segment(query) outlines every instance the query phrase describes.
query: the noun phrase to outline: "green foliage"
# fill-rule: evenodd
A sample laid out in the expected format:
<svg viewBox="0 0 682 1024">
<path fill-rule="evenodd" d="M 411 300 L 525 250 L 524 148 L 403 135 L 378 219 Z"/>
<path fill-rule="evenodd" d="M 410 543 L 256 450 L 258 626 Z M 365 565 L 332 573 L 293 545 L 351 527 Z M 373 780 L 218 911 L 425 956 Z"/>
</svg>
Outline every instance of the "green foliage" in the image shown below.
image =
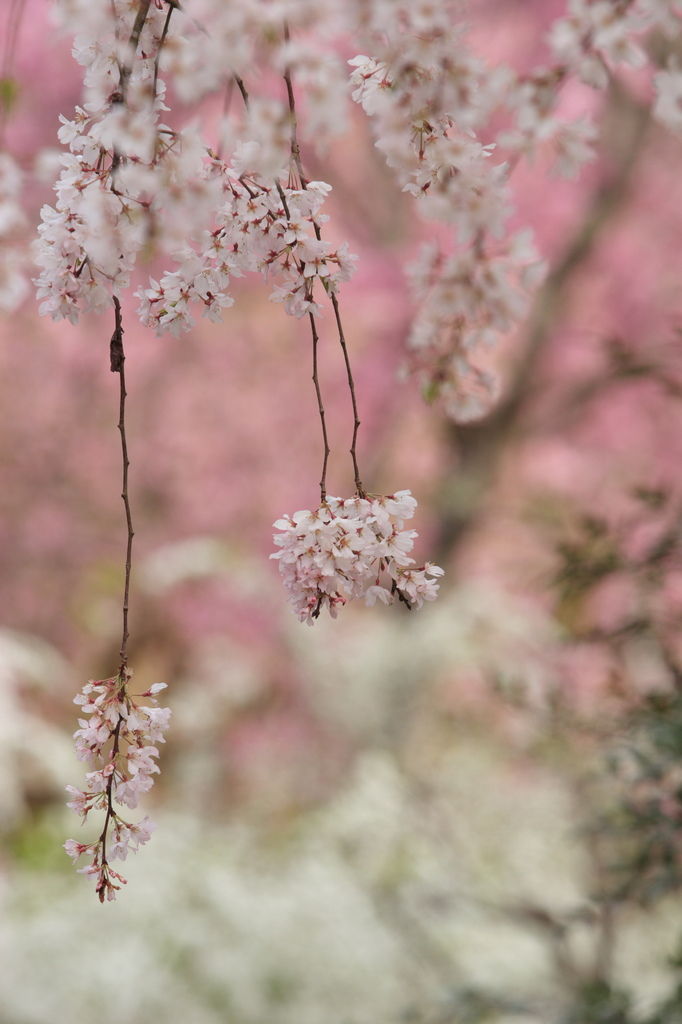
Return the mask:
<svg viewBox="0 0 682 1024">
<path fill-rule="evenodd" d="M 578 993 L 576 1002 L 562 1020 L 562 1024 L 629 1024 L 633 1019 L 631 1015 L 631 1002 L 627 994 L 614 989 L 605 981 L 600 978 L 584 986 Z"/>
<path fill-rule="evenodd" d="M 0 105 L 5 115 L 11 114 L 16 105 L 19 96 L 20 88 L 19 83 L 15 78 L 6 76 L 0 78 Z"/>
<path fill-rule="evenodd" d="M 621 844 L 621 857 L 614 865 L 614 877 L 619 880 L 614 893 L 618 899 L 633 898 L 648 903 L 680 888 L 682 878 L 682 692 L 668 694 L 651 694 L 633 714 L 630 734 L 617 751 L 612 763 L 621 781 L 622 789 L 622 804 L 603 828 Z"/>
</svg>

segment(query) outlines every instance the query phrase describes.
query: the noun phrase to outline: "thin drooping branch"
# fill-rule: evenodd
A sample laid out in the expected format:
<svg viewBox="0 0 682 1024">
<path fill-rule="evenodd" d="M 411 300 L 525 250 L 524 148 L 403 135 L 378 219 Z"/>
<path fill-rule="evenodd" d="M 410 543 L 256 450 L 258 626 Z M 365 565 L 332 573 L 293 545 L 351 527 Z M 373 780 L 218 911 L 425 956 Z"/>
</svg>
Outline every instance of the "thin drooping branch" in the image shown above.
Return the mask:
<svg viewBox="0 0 682 1024">
<path fill-rule="evenodd" d="M 177 5 L 177 0 L 167 0 L 168 4 L 168 9 L 161 37 L 154 62 L 154 74 L 152 90 L 152 104 L 156 100 L 160 58 L 163 47 L 166 40 L 169 28 L 171 16 Z"/>
<path fill-rule="evenodd" d="M 277 186 L 278 194 L 279 194 L 287 220 L 290 220 L 290 213 L 288 203 L 283 188 L 278 180 L 276 184 Z"/>
<path fill-rule="evenodd" d="M 152 0 L 141 0 L 128 43 L 130 54 L 127 63 L 117 56 L 120 85 L 120 95 L 116 98 L 116 102 L 125 103 L 128 83 L 132 70 L 133 61 Z M 114 0 L 110 0 L 111 13 L 117 42 L 120 43 L 119 23 L 115 7 Z"/>
<path fill-rule="evenodd" d="M 125 404 L 127 395 L 125 383 L 122 314 L 119 300 L 114 296 L 115 320 L 115 328 L 111 338 L 110 349 L 111 371 L 119 374 L 120 384 L 120 399 L 118 428 L 120 432 L 123 470 L 122 477 L 122 497 L 124 504 L 127 528 L 127 541 L 124 590 L 122 613 L 123 623 L 119 675 L 123 676 L 127 663 L 127 644 L 129 636 L 128 625 L 129 598 L 132 558 L 132 545 L 134 536 L 128 490 L 128 477 L 129 463 L 125 423 Z"/>
<path fill-rule="evenodd" d="M 321 504 L 324 504 L 326 500 L 326 476 L 328 460 L 330 451 L 326 426 L 325 412 L 319 383 L 317 355 L 319 338 L 316 328 L 314 314 L 308 313 L 309 317 L 313 341 L 313 380 L 316 392 L 324 445 L 324 453 L 322 473 L 320 482 Z"/>
<path fill-rule="evenodd" d="M 140 3 L 129 41 L 129 46 L 132 58 L 137 50 L 142 31 L 148 14 L 149 8 L 151 4 L 151 0 L 140 0 Z M 127 78 L 130 74 L 131 66 L 129 66 Z"/>
<path fill-rule="evenodd" d="M 318 365 L 318 352 L 319 338 L 313 314 L 309 313 L 313 346 L 313 378 L 317 400 L 323 439 L 323 463 L 320 483 L 321 505 L 326 501 L 326 476 L 330 450 L 326 425 L 326 418 L 319 380 Z M 307 182 L 303 173 L 296 133 L 296 118 L 295 103 L 290 73 L 287 67 L 284 74 L 287 90 L 291 120 L 291 153 L 303 188 L 307 188 Z M 249 110 L 249 95 L 244 82 L 237 73 L 233 72 L 233 78 L 241 94 L 246 110 Z M 275 181 L 276 186 L 286 218 L 290 220 L 290 211 L 285 192 L 279 180 Z M 285 39 L 289 39 L 288 29 L 285 25 Z M 319 228 L 315 224 L 315 230 L 319 241 Z M 247 190 L 248 186 L 243 182 Z"/>
<path fill-rule="evenodd" d="M 352 442 L 350 450 L 353 465 L 354 479 L 357 494 L 363 498 L 365 493 L 360 478 L 357 456 L 357 437 L 360 424 L 356 398 L 354 381 L 343 327 L 338 299 L 330 286 L 328 290 L 334 311 L 339 340 L 343 353 L 352 404 L 354 423 Z M 297 116 L 294 90 L 289 67 L 287 65 L 283 75 L 287 91 L 290 119 L 290 143 L 292 159 L 296 168 L 303 189 L 307 188 L 307 181 L 303 168 L 297 136 Z M 314 223 L 315 234 L 318 241 L 322 240 L 319 224 Z M 284 27 L 284 37 L 287 44 L 290 38 L 287 23 Z M 328 451 L 325 451 L 325 469 L 326 465 Z"/>
<path fill-rule="evenodd" d="M 128 85 L 132 71 L 133 61 L 151 2 L 151 0 L 141 0 L 128 44 L 130 51 L 129 61 L 125 62 L 117 56 L 117 63 L 119 74 L 119 89 L 112 97 L 111 103 L 126 105 Z M 116 192 L 114 181 L 117 171 L 125 159 L 115 145 L 110 170 L 112 181 L 112 191 Z M 117 42 L 120 42 L 120 34 L 114 0 L 110 0 L 112 14 Z M 156 91 L 156 66 L 152 102 L 154 102 Z"/>
<path fill-rule="evenodd" d="M 114 786 L 115 776 L 113 772 L 109 776 L 106 789 L 106 812 L 103 827 L 99 839 L 99 843 L 101 847 L 100 862 L 100 872 L 104 883 L 99 887 L 98 896 L 101 903 L 103 903 L 106 895 L 106 887 L 109 877 L 107 854 L 107 842 L 109 825 L 111 820 L 118 817 L 113 806 Z M 110 763 L 115 763 L 116 757 L 119 751 L 120 735 L 122 720 L 119 718 L 113 734 L 113 743 L 110 755 Z M 127 675 L 119 675 L 121 683 L 123 689 L 127 680 Z"/>
<path fill-rule="evenodd" d="M 241 94 L 244 104 L 248 111 L 249 105 L 249 97 L 244 83 L 241 77 L 235 72 L 233 72 L 233 76 Z"/>
<path fill-rule="evenodd" d="M 297 132 L 298 125 L 294 91 L 289 67 L 286 65 L 283 76 L 286 85 L 290 118 L 290 145 L 292 157 L 300 179 L 301 187 L 305 189 L 307 186 L 307 180 L 304 174 L 298 141 Z M 287 23 L 285 21 L 284 28 L 284 37 L 287 44 L 289 43 L 290 37 Z"/>
<path fill-rule="evenodd" d="M 338 300 L 335 294 L 331 292 L 331 299 L 335 315 L 340 343 L 342 348 L 351 398 L 354 420 L 354 428 L 350 452 L 353 464 L 355 485 L 357 493 L 360 497 L 364 497 L 364 490 L 360 479 L 356 448 L 358 431 L 360 425 L 353 377 L 341 319 Z"/>
</svg>

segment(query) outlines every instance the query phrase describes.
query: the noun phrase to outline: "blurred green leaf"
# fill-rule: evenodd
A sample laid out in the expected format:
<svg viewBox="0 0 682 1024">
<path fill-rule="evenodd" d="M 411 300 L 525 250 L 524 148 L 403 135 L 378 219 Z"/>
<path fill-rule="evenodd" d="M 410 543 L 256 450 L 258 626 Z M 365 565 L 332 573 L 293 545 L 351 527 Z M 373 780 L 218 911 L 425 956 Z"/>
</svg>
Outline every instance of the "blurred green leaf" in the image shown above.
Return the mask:
<svg viewBox="0 0 682 1024">
<path fill-rule="evenodd" d="M 19 82 L 15 79 L 11 77 L 2 77 L 0 80 L 0 105 L 6 114 L 10 114 L 16 105 L 18 98 L 20 89 Z"/>
</svg>

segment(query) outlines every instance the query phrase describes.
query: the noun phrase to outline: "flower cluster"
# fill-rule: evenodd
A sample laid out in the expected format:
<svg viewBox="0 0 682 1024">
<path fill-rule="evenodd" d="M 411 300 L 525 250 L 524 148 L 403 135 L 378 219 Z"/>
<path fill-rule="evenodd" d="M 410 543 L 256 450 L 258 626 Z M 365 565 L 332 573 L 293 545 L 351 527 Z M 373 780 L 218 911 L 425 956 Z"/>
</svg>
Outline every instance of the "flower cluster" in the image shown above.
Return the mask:
<svg viewBox="0 0 682 1024">
<path fill-rule="evenodd" d="M 439 398 L 453 419 L 464 421 L 487 411 L 497 387 L 476 368 L 476 351 L 517 325 L 527 310 L 527 278 L 540 276 L 541 262 L 527 233 L 522 243 L 505 237 L 506 225 L 513 208 L 509 179 L 510 163 L 495 156 L 496 145 L 481 145 L 474 133 L 488 126 L 491 117 L 515 92 L 516 79 L 510 68 L 491 71 L 463 45 L 460 26 L 440 24 L 438 30 L 410 37 L 376 42 L 380 59 L 361 55 L 351 60 L 353 97 L 373 120 L 378 146 L 405 192 L 414 196 L 424 217 L 451 225 L 455 233 L 452 251 L 435 254 L 425 249 L 421 259 L 430 264 L 428 287 L 420 286 L 415 295 L 419 306 L 407 344 L 415 354 L 411 360 L 429 398 Z M 528 127 L 518 143 L 528 147 Z M 570 145 L 564 139 L 564 164 Z"/>
<path fill-rule="evenodd" d="M 439 399 L 446 413 L 459 422 L 465 422 L 483 416 L 496 397 L 499 389 L 497 378 L 488 370 L 477 365 L 475 353 L 490 347 L 499 334 L 510 330 L 527 311 L 529 293 L 541 272 L 529 231 L 521 231 L 505 240 L 494 257 L 472 248 L 446 256 L 437 246 L 424 245 L 417 261 L 408 269 L 414 295 L 422 303 L 422 315 L 413 327 L 411 338 L 410 368 L 422 385 L 424 396 L 427 400 Z"/>
<path fill-rule="evenodd" d="M 639 69 L 649 61 L 644 33 L 660 30 L 672 39 L 680 34 L 682 9 L 678 0 L 568 0 L 565 16 L 555 20 L 547 36 L 551 52 L 549 64 L 523 72 L 502 64 L 490 66 L 468 47 L 461 12 L 451 3 L 408 2 L 404 0 L 350 0 L 349 5 L 355 16 L 354 34 L 368 49 L 350 61 L 353 99 L 362 106 L 372 122 L 377 144 L 404 191 L 418 199 L 421 215 L 452 225 L 455 233 L 453 248 L 438 258 L 442 283 L 432 273 L 428 290 L 418 285 L 418 306 L 408 345 L 417 352 L 410 362 L 429 398 L 440 398 L 447 414 L 462 422 L 486 412 L 498 390 L 494 381 L 476 366 L 476 351 L 520 323 L 527 309 L 529 283 L 539 284 L 542 265 L 526 236 L 522 246 L 506 237 L 513 206 L 511 174 L 521 158 L 532 159 L 540 148 L 554 155 L 551 173 L 573 179 L 593 154 L 598 131 L 589 110 L 569 121 L 561 110 L 562 89 L 577 78 L 596 89 L 604 89 L 618 68 Z M 653 113 L 667 126 L 680 132 L 681 77 L 673 56 L 666 71 L 652 75 L 657 98 Z"/>
<path fill-rule="evenodd" d="M 158 333 L 180 333 L 194 326 L 193 305 L 214 322 L 231 303 L 230 278 L 255 271 L 274 281 L 271 297 L 297 318 L 320 310 L 315 281 L 329 294 L 353 273 L 353 258 L 345 245 L 334 247 L 320 238 L 321 207 L 330 186 L 297 180 L 291 128 L 312 144 L 325 143 L 344 126 L 346 90 L 336 43 L 341 34 L 356 40 L 367 52 L 351 60 L 350 90 L 373 124 L 377 144 L 403 190 L 417 198 L 419 213 L 453 227 L 452 245 L 438 260 L 444 276 L 417 295 L 409 368 L 454 419 L 466 420 L 486 412 L 499 388 L 477 365 L 477 351 L 521 323 L 542 265 L 526 234 L 521 246 L 507 232 L 514 206 L 511 176 L 518 163 L 542 150 L 553 154 L 552 172 L 571 179 L 593 156 L 598 133 L 591 108 L 569 119 L 562 111 L 562 90 L 576 78 L 600 90 L 621 67 L 638 69 L 655 61 L 646 33 L 674 39 L 680 34 L 682 6 L 678 0 L 570 0 L 547 34 L 548 61 L 525 72 L 503 64 L 489 65 L 469 46 L 460 6 L 448 0 L 282 0 L 276 3 L 159 0 L 148 6 L 140 33 L 135 35 L 141 0 L 62 0 L 60 18 L 77 32 L 73 54 L 85 68 L 86 99 L 72 120 L 63 119 L 60 141 L 69 146 L 54 208 L 45 206 L 37 257 L 42 272 L 37 282 L 42 312 L 76 321 L 82 310 L 103 310 L 127 286 L 138 253 L 170 255 L 176 265 L 138 291 L 140 319 Z M 238 82 L 244 101 L 239 114 L 228 103 L 215 140 L 204 141 L 196 120 L 177 130 L 158 122 L 166 94 L 160 71 L 183 101 L 194 103 L 228 83 L 228 101 Z M 682 84 L 673 44 L 664 69 L 653 65 L 654 116 L 679 133 Z M 247 94 L 253 68 L 288 76 L 301 92 L 301 125 L 281 97 Z M 13 295 L 20 285 L 6 260 L 4 274 Z"/>
<path fill-rule="evenodd" d="M 41 314 L 48 313 L 56 320 L 66 318 L 76 324 L 81 311 L 103 312 L 128 285 L 135 260 L 151 229 L 150 213 L 159 166 L 169 161 L 176 135 L 158 121 L 160 111 L 167 109 L 163 102 L 163 83 L 158 82 L 154 57 L 158 51 L 163 30 L 163 13 L 153 5 L 135 40 L 125 18 L 95 3 L 91 15 L 99 14 L 89 31 L 76 36 L 73 53 L 84 69 L 88 101 L 76 108 L 72 121 L 61 116 L 60 140 L 71 152 L 63 158 L 64 169 L 55 185 L 57 200 L 55 207 L 43 206 L 35 261 L 43 269 L 36 282 Z M 130 37 L 127 47 L 121 41 Z"/>
<path fill-rule="evenodd" d="M 255 170 L 241 170 L 250 154 L 243 146 L 229 166 L 215 157 L 206 172 L 221 183 L 222 196 L 215 213 L 215 228 L 203 232 L 199 252 L 187 246 L 173 255 L 180 268 L 163 276 L 160 282 L 151 280 L 150 287 L 137 291 L 141 302 L 138 312 L 143 323 L 154 328 L 158 336 L 168 331 L 177 335 L 194 325 L 189 303 L 204 303 L 204 315 L 217 322 L 221 321 L 220 309 L 233 301 L 226 291 L 231 276 L 241 276 L 243 272 L 260 271 L 266 279 L 277 278 L 271 300 L 283 303 L 286 313 L 300 318 L 310 312 L 318 315 L 320 307 L 314 296 L 314 283 L 319 280 L 328 294 L 335 294 L 340 283 L 351 279 L 357 257 L 349 252 L 346 242 L 336 247 L 318 237 L 320 225 L 328 218 L 319 212 L 331 187 L 324 182 L 313 181 L 298 189 L 283 186 L 279 181 L 264 181 Z"/>
<path fill-rule="evenodd" d="M 416 531 L 403 529 L 404 521 L 412 517 L 417 504 L 408 489 L 388 496 L 356 496 L 346 500 L 329 496 L 314 513 L 304 509 L 273 524 L 283 533 L 274 535 L 274 542 L 282 549 L 269 556 L 278 560 L 290 601 L 300 620 L 311 624 L 326 605 L 334 618 L 338 607 L 354 597 L 364 597 L 366 605 L 373 605 L 378 600 L 391 605 L 396 597 L 411 609 L 436 598 L 439 587 L 435 580 L 444 570 L 430 562 L 418 568 L 408 554 L 412 549 Z"/>
<path fill-rule="evenodd" d="M 135 851 L 151 837 L 156 825 L 147 817 L 135 824 L 125 821 L 114 808 L 114 803 L 135 809 L 141 794 L 147 793 L 153 785 L 153 774 L 160 771 L 154 761 L 159 752 L 156 744 L 164 741 L 163 734 L 169 723 L 170 709 L 159 707 L 154 695 L 166 687 L 165 683 L 154 684 L 140 696 L 151 698 L 151 705 L 138 705 L 126 690 L 133 671 L 124 668 L 116 677 L 98 681 L 89 681 L 74 701 L 89 718 L 79 719 L 79 728 L 74 735 L 78 758 L 91 766 L 84 789 L 66 786 L 72 798 L 67 805 L 85 821 L 92 810 L 103 811 L 106 815 L 102 833 L 96 841 L 84 844 L 70 838 L 63 846 L 75 862 L 83 853 L 92 858 L 91 863 L 78 871 L 95 879 L 99 901 L 115 899 L 115 893 L 127 880 L 109 866 L 109 860 L 126 859 L 129 850 Z"/>
<path fill-rule="evenodd" d="M 312 291 L 318 278 L 329 295 L 352 276 L 354 259 L 346 244 L 334 246 L 320 238 L 320 209 L 331 187 L 323 182 L 300 182 L 300 187 L 291 187 L 291 113 L 282 103 L 257 97 L 248 100 L 241 124 L 226 118 L 222 130 L 233 154 L 223 161 L 200 135 L 195 124 L 174 130 L 158 120 L 165 107 L 165 84 L 159 77 L 160 60 L 167 53 L 175 88 L 180 80 L 189 90 L 181 54 L 188 55 L 188 24 L 174 4 L 168 5 L 180 27 L 170 32 L 161 5 L 152 6 L 137 38 L 131 4 L 100 10 L 100 20 L 75 38 L 74 56 L 84 66 L 88 99 L 70 121 L 63 117 L 59 138 L 70 150 L 56 186 L 56 207 L 44 206 L 35 261 L 43 270 L 36 282 L 41 312 L 76 323 L 82 311 L 103 311 L 127 288 L 138 254 L 168 253 L 179 266 L 138 291 L 140 320 L 159 334 L 179 334 L 195 325 L 190 306 L 203 307 L 203 316 L 221 323 L 221 309 L 231 305 L 230 278 L 251 271 L 276 279 L 272 299 L 283 302 L 286 312 L 297 317 L 320 311 Z M 280 63 L 301 53 L 283 42 Z M 226 73 L 222 56 L 220 78 Z"/>
<path fill-rule="evenodd" d="M 570 0 L 566 17 L 555 22 L 550 33 L 550 42 L 554 51 L 561 61 L 584 82 L 597 88 L 605 88 L 608 83 L 608 69 L 623 63 L 638 69 L 646 63 L 646 55 L 635 36 L 643 29 L 642 16 L 647 17 L 649 11 L 636 12 L 632 3 L 614 3 L 603 0 Z"/>
</svg>

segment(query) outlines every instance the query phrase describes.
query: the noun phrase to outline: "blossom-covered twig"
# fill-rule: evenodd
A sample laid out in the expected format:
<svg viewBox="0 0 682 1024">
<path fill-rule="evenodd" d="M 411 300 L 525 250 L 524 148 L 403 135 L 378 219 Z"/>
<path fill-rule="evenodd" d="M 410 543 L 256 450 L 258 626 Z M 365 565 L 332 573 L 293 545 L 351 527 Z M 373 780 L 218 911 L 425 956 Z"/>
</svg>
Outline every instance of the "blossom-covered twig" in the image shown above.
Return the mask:
<svg viewBox="0 0 682 1024">
<path fill-rule="evenodd" d="M 510 233 L 507 225 L 514 208 L 510 177 L 521 158 L 532 159 L 541 147 L 555 154 L 551 174 L 574 179 L 587 161 L 594 159 L 598 128 L 587 112 L 571 121 L 559 112 L 562 90 L 577 79 L 596 90 L 604 90 L 619 69 L 652 66 L 652 84 L 657 95 L 654 113 L 666 125 L 680 131 L 679 102 L 682 79 L 673 56 L 662 73 L 645 45 L 646 32 L 662 32 L 673 41 L 682 27 L 680 3 L 669 0 L 568 0 L 565 13 L 554 21 L 547 36 L 550 50 L 548 64 L 522 72 L 504 64 L 489 65 L 467 45 L 464 12 L 446 0 L 436 4 L 414 4 L 401 0 L 389 5 L 351 0 L 355 30 L 370 52 L 351 59 L 353 99 L 361 104 L 373 124 L 377 144 L 404 191 L 413 195 L 423 216 L 453 226 L 453 243 L 449 251 L 432 244 L 426 246 L 411 271 L 417 308 L 409 338 L 409 370 L 418 377 L 427 401 L 437 400 L 452 419 L 465 423 L 488 412 L 499 391 L 494 374 L 481 369 L 476 355 L 522 322 L 544 269 L 529 232 Z"/>
<path fill-rule="evenodd" d="M 508 230 L 514 207 L 510 176 L 520 161 L 543 149 L 554 154 L 552 173 L 573 178 L 593 155 L 598 129 L 587 111 L 569 120 L 560 109 L 561 94 L 575 79 L 602 90 L 621 67 L 651 70 L 655 116 L 675 131 L 680 130 L 679 99 L 682 89 L 674 42 L 682 22 L 678 0 L 570 0 L 547 34 L 547 63 L 525 70 L 485 62 L 466 41 L 467 4 L 413 3 L 408 0 L 287 0 L 275 5 L 236 0 L 227 5 L 209 0 L 70 3 L 59 8 L 78 33 L 74 51 L 87 70 L 88 101 L 61 130 L 72 154 L 59 182 L 56 207 L 44 207 L 38 286 L 44 313 L 76 320 L 83 309 L 103 309 L 125 288 L 140 250 L 168 253 L 178 265 L 140 291 L 139 316 L 159 333 L 179 334 L 193 326 L 192 306 L 216 322 L 231 303 L 230 279 L 246 272 L 260 272 L 276 285 L 271 297 L 297 318 L 321 310 L 313 291 L 319 280 L 337 307 L 337 288 L 355 269 L 347 246 L 334 249 L 318 235 L 328 186 L 321 182 L 312 208 L 294 194 L 306 188 L 298 137 L 326 140 L 344 126 L 345 90 L 332 38 L 337 26 L 368 50 L 351 60 L 353 98 L 362 105 L 375 130 L 376 141 L 403 190 L 413 195 L 422 214 L 452 227 L 452 246 L 425 248 L 411 273 L 417 309 L 409 339 L 408 369 L 420 380 L 426 400 L 437 400 L 456 421 L 474 419 L 488 411 L 499 390 L 494 375 L 482 368 L 478 353 L 522 322 L 543 268 L 529 233 Z M 183 100 L 193 102 L 233 80 L 247 100 L 245 78 L 258 63 L 281 70 L 287 86 L 287 102 L 255 96 L 241 124 L 224 119 L 233 150 L 223 163 L 192 124 L 177 131 L 159 123 L 166 89 L 159 76 L 162 49 L 164 71 Z M 300 120 L 293 99 L 297 82 L 306 108 Z M 646 45 L 651 33 L 670 40 L 663 48 Z M 285 181 L 292 157 L 299 181 Z"/>
<path fill-rule="evenodd" d="M 163 742 L 163 732 L 169 725 L 170 709 L 159 707 L 154 695 L 166 687 L 165 683 L 156 683 L 140 696 L 151 698 L 151 706 L 139 705 L 127 691 L 133 671 L 123 667 L 114 678 L 88 682 L 74 701 L 89 718 L 81 718 L 75 737 L 78 758 L 91 766 L 83 789 L 66 786 L 72 798 L 67 805 L 85 821 L 92 810 L 105 812 L 105 820 L 98 839 L 87 844 L 70 839 L 63 845 L 75 862 L 83 854 L 91 858 L 91 863 L 78 871 L 95 880 L 100 901 L 115 899 L 116 892 L 127 880 L 110 866 L 110 861 L 126 858 L 129 850 L 135 851 L 149 839 L 156 826 L 147 816 L 137 824 L 124 820 L 113 804 L 136 808 L 140 794 L 147 793 L 153 785 L 153 774 L 160 771 L 153 760 L 159 753 L 156 743 Z"/>
<path fill-rule="evenodd" d="M 357 437 L 360 424 L 353 376 L 344 332 L 336 289 L 323 282 L 332 303 L 339 339 L 343 354 L 353 411 L 354 423 L 352 440 L 350 450 L 353 466 L 356 491 L 359 496 L 364 495 L 357 459 Z M 291 127 L 290 142 L 292 162 L 297 170 L 303 188 L 307 188 L 308 184 L 304 172 L 298 140 L 298 117 L 290 66 L 286 64 L 283 75 L 286 87 Z M 328 455 L 326 434 L 318 382 L 315 375 L 315 382 L 321 414 L 325 444 L 325 470 Z M 314 222 L 315 235 L 318 243 L 323 244 L 320 223 Z M 285 22 L 284 29 L 285 43 L 290 44 L 289 27 Z M 324 504 L 326 491 L 322 486 L 321 500 Z M 314 347 L 316 352 L 317 340 L 314 335 Z"/>
<path fill-rule="evenodd" d="M 121 304 L 115 292 L 112 296 L 115 318 L 109 349 L 111 371 L 119 375 L 119 422 L 122 462 L 122 492 L 127 530 L 120 661 L 117 675 L 105 680 L 89 681 L 75 701 L 91 719 L 79 719 L 79 728 L 74 735 L 79 760 L 86 761 L 93 770 L 87 773 L 85 789 L 66 787 L 73 798 L 67 805 L 85 820 L 92 809 L 103 811 L 105 816 L 100 838 L 88 844 L 69 839 L 63 846 L 76 862 L 84 853 L 91 858 L 90 865 L 78 870 L 95 879 L 99 901 L 112 900 L 126 879 L 110 866 L 110 860 L 125 859 L 129 850 L 136 850 L 149 839 L 156 825 L 147 817 L 137 824 L 124 820 L 114 807 L 114 803 L 136 808 L 140 793 L 149 792 L 158 769 L 152 759 L 159 755 L 155 742 L 163 741 L 162 733 L 168 725 L 171 710 L 159 707 L 154 695 L 165 687 L 165 683 L 156 683 L 141 695 L 151 698 L 151 706 L 138 705 L 127 689 L 133 672 L 128 665 L 127 647 L 129 636 L 128 619 L 134 533 L 128 487 L 129 460 L 125 418 L 126 406 L 125 358 Z M 128 159 L 114 143 L 105 187 L 118 197 L 119 176 Z M 119 82 L 115 103 L 125 108 L 133 68 L 116 53 Z M 148 0 L 139 6 L 128 46 L 128 59 L 133 59 L 143 31 L 150 4 Z M 81 262 L 72 276 L 77 281 L 91 256 L 81 254 Z M 113 36 L 118 40 L 120 26 L 116 23 Z M 162 39 L 168 29 L 167 19 Z"/>
</svg>

